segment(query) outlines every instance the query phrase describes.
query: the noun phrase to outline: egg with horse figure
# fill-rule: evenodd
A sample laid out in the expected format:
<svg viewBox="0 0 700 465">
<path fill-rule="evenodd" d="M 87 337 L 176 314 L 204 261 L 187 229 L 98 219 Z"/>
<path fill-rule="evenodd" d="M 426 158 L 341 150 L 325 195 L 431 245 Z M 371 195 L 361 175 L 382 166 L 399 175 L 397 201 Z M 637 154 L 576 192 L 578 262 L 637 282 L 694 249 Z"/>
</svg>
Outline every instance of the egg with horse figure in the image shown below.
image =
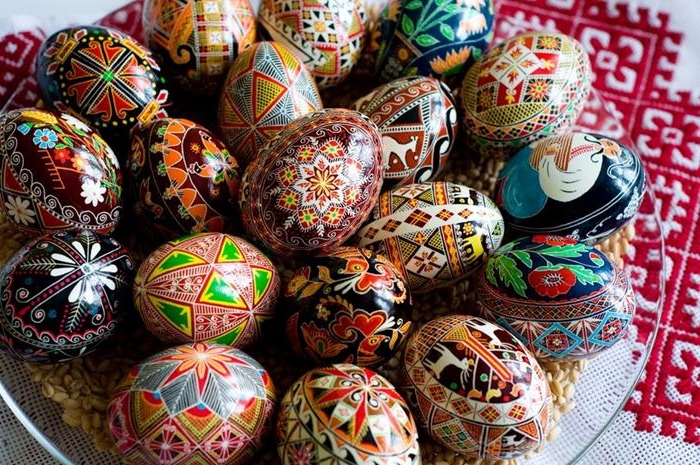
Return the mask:
<svg viewBox="0 0 700 465">
<path fill-rule="evenodd" d="M 387 379 L 370 369 L 350 364 L 336 364 L 310 370 L 295 382 L 287 391 L 281 401 L 276 423 L 276 433 L 277 451 L 282 465 L 313 464 L 331 464 L 414 465 L 420 463 L 420 454 L 416 424 L 406 402 Z"/>
<path fill-rule="evenodd" d="M 450 285 L 472 274 L 485 262 L 486 257 L 497 249 L 503 237 L 504 227 L 502 216 L 493 201 L 483 194 L 471 188 L 454 183 L 440 181 L 434 182 L 411 184 L 382 193 L 369 219 L 353 238 L 353 242 L 362 247 L 369 248 L 386 257 L 406 276 L 411 292 L 415 294 L 429 292 L 437 288 Z"/>
<path fill-rule="evenodd" d="M 113 238 L 87 230 L 70 230 L 56 232 L 42 236 L 28 243 L 11 257 L 0 272 L 0 348 L 16 358 L 34 362 L 58 362 L 82 356 L 94 351 L 113 335 L 119 326 L 125 312 L 130 306 L 130 292 L 134 271 L 134 263 L 127 249 Z"/>
<path fill-rule="evenodd" d="M 377 88 L 354 103 L 353 108 L 369 117 L 377 124 L 381 135 L 385 169 L 383 188 L 387 190 L 397 186 L 433 180 L 444 167 L 453 147 L 458 128 L 457 110 L 449 89 L 437 79 L 423 76 L 412 76 L 397 79 Z"/>
<path fill-rule="evenodd" d="M 376 366 L 388 360 L 400 347 L 412 328 L 411 315 L 411 298 L 407 283 L 396 267 L 384 257 L 369 250 L 352 247 L 339 247 L 329 254 L 315 257 L 303 265 L 295 269 L 284 290 L 284 307 L 289 309 L 286 322 L 286 334 L 292 348 L 298 356 L 312 361 L 317 364 L 340 363 L 352 363 L 362 366 Z"/>
<path fill-rule="evenodd" d="M 281 43 L 263 41 L 255 43 L 234 60 L 225 81 L 218 104 L 217 121 L 219 131 L 228 147 L 235 151 L 237 158 L 245 166 L 255 158 L 263 145 L 289 123 L 300 116 L 322 109 L 322 103 L 314 78 L 299 58 L 294 55 L 292 51 Z"/>
<path fill-rule="evenodd" d="M 241 350 L 223 345 L 200 342 L 175 346 L 153 355 L 133 367 L 121 380 L 110 397 L 107 412 L 108 427 L 117 449 L 128 463 L 144 465 L 180 464 L 215 465 L 247 465 L 262 446 L 272 423 L 276 401 L 275 388 L 269 374 L 259 362 Z"/>
<path fill-rule="evenodd" d="M 217 93 L 233 60 L 253 43 L 256 37 L 256 21 L 255 14 L 249 0 L 148 0 L 144 2 L 142 20 L 146 45 L 160 58 L 164 73 L 175 86 L 188 92 L 196 94 L 213 95 Z"/>
<path fill-rule="evenodd" d="M 213 133 L 192 121 L 181 118 L 161 118 L 132 130 L 130 155 L 127 161 L 127 169 L 137 214 L 145 228 L 145 233 L 157 239 L 163 238 L 170 239 L 196 232 L 230 232 L 238 228 L 237 204 L 241 173 L 237 160 Z"/>
<path fill-rule="evenodd" d="M 494 35 L 494 2 L 490 0 L 390 0 L 382 12 L 373 33 L 370 47 L 375 63 L 375 75 L 385 82 L 391 81 L 401 76 L 418 75 L 435 77 L 444 81 L 451 87 L 458 87 L 465 73 L 475 61 L 479 59 L 490 44 Z"/>
<path fill-rule="evenodd" d="M 265 145 L 258 157 L 246 168 L 241 185 L 240 205 L 243 223 L 249 236 L 274 253 L 283 256 L 317 255 L 329 252 L 351 237 L 369 214 L 379 195 L 383 177 L 381 141 L 377 127 L 370 119 L 356 111 L 339 108 L 333 108 L 305 115 L 290 123 Z"/>
<path fill-rule="evenodd" d="M 563 34 L 550 32 L 525 32 L 512 37 L 488 50 L 480 61 L 470 68 L 462 82 L 460 93 L 465 141 L 473 149 L 485 155 L 505 159 L 510 157 L 520 149 L 537 140 L 552 135 L 565 133 L 581 114 L 592 84 L 592 72 L 588 55 L 580 43 L 572 37 Z"/>
<path fill-rule="evenodd" d="M 510 235 L 514 237 L 538 234 L 566 235 L 591 244 L 603 241 L 631 220 L 638 210 L 645 192 L 645 174 L 640 157 L 628 147 L 617 141 L 598 134 L 572 132 L 548 137 L 533 143 L 519 151 L 500 171 L 496 186 L 496 201 L 501 209 Z"/>
<path fill-rule="evenodd" d="M 546 376 L 535 358 L 516 337 L 503 328 L 478 317 L 462 315 L 451 315 L 432 320 L 415 332 L 408 340 L 400 367 L 398 389 L 405 397 L 416 417 L 416 423 L 436 441 L 448 449 L 461 454 L 467 459 L 487 459 L 492 460 L 513 459 L 535 450 L 544 443 L 551 422 L 553 409 L 552 398 Z"/>
<path fill-rule="evenodd" d="M 154 118 L 166 116 L 165 105 L 168 101 L 168 92 L 165 87 L 160 67 L 149 51 L 132 37 L 113 28 L 91 25 L 81 25 L 56 31 L 43 42 L 37 56 L 36 75 L 44 103 L 51 108 L 80 115 L 110 143 L 122 162 L 126 154 L 130 129 L 140 124 L 146 124 Z"/>
<path fill-rule="evenodd" d="M 263 36 L 275 42 L 280 43 L 292 50 L 309 70 L 321 89 L 334 86 L 345 80 L 359 60 L 364 43 L 366 16 L 363 0 L 349 0 L 342 2 L 327 0 L 303 0 L 292 2 L 285 0 L 261 0 L 258 18 Z"/>
<path fill-rule="evenodd" d="M 556 360 L 573 360 L 591 357 L 615 345 L 628 331 L 636 309 L 635 294 L 627 275 L 603 254 L 590 246 L 567 237 L 546 235 L 537 235 L 522 238 L 504 245 L 489 259 L 483 273 L 479 277 L 475 294 L 480 311 L 484 317 L 506 328 L 519 338 L 539 359 Z"/>
<path fill-rule="evenodd" d="M 133 287 L 135 305 L 147 329 L 158 338 L 167 342 L 189 342 L 208 341 L 244 348 L 257 342 L 260 338 L 262 328 L 274 315 L 280 288 L 280 278 L 274 264 L 252 244 L 237 236 L 213 232 L 195 234 L 167 242 L 154 250 L 142 262 L 136 274 Z"/>
<path fill-rule="evenodd" d="M 30 236 L 34 237 L 59 230 L 82 229 L 108 234 L 114 231 L 122 216 L 122 174 L 118 160 L 109 145 L 94 131 L 79 119 L 69 114 L 36 108 L 23 108 L 0 115 L 0 208 L 8 220 Z"/>
</svg>

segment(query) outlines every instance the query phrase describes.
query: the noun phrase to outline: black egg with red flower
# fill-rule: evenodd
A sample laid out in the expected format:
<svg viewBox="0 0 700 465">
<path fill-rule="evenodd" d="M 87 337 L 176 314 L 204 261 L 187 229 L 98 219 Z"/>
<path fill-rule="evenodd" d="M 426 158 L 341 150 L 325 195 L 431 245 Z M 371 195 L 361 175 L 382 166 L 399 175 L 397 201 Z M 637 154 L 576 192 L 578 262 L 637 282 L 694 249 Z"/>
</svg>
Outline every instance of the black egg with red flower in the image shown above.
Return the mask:
<svg viewBox="0 0 700 465">
<path fill-rule="evenodd" d="M 483 316 L 509 330 L 525 343 L 539 359 L 566 360 L 589 358 L 612 346 L 625 335 L 636 310 L 636 303 L 633 288 L 625 272 L 599 251 L 585 243 L 561 236 L 537 235 L 516 240 L 502 246 L 489 258 L 483 272 L 479 277 L 475 294 L 478 306 Z"/>
<path fill-rule="evenodd" d="M 340 247 L 328 255 L 315 257 L 306 265 L 296 268 L 284 291 L 285 307 L 292 310 L 286 321 L 286 332 L 290 343 L 297 355 L 318 364 L 341 363 L 351 363 L 363 366 L 374 366 L 385 362 L 396 352 L 411 329 L 411 298 L 405 278 L 388 259 L 367 249 L 351 247 Z"/>
</svg>

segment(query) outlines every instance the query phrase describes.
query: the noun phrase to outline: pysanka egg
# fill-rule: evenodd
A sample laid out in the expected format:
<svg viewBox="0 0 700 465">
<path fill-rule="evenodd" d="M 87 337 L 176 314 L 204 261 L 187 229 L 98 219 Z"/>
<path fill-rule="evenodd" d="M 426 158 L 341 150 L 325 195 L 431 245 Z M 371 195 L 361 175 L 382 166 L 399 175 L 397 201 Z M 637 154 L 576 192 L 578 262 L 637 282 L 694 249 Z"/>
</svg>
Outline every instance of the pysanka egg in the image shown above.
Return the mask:
<svg viewBox="0 0 700 465">
<path fill-rule="evenodd" d="M 260 24 L 271 40 L 285 45 L 297 55 L 315 78 L 319 86 L 323 88 L 334 86 L 345 79 L 358 61 L 364 44 L 366 16 L 363 0 L 350 0 L 339 2 L 328 0 L 304 0 L 293 2 L 286 0 L 262 0 L 258 17 Z"/>
<path fill-rule="evenodd" d="M 9 112 L 0 116 L 0 207 L 10 221 L 32 236 L 36 236 L 58 230 L 78 228 L 103 233 L 111 233 L 116 227 L 122 215 L 122 176 L 120 166 L 112 149 L 99 135 L 80 120 L 69 114 L 33 108 L 26 108 Z"/>
<path fill-rule="evenodd" d="M 218 92 L 229 66 L 236 56 L 252 44 L 256 36 L 256 19 L 249 0 L 148 0 L 144 2 L 142 19 L 146 43 L 152 51 L 160 57 L 164 72 L 173 84 L 184 90 L 198 94 L 212 95 Z"/>
<path fill-rule="evenodd" d="M 369 250 L 352 247 L 339 247 L 329 254 L 315 257 L 306 264 L 295 269 L 284 290 L 285 308 L 289 308 L 286 324 L 286 333 L 291 346 L 298 356 L 307 358 L 319 365 L 334 363 L 351 363 L 362 366 L 375 366 L 387 361 L 399 348 L 412 328 L 411 315 L 411 299 L 407 283 L 396 267 L 384 257 Z"/>
<path fill-rule="evenodd" d="M 273 317 L 280 288 L 280 278 L 272 262 L 255 247 L 240 237 L 219 233 L 199 233 L 166 242 L 148 255 L 138 269 L 133 287 L 135 304 L 148 330 L 162 340 L 170 342 L 186 342 L 209 341 L 244 348 L 258 341 L 263 324 Z"/>
<path fill-rule="evenodd" d="M 109 429 L 118 449 L 129 463 L 148 465 L 187 463 L 202 465 L 246 465 L 261 447 L 267 432 L 271 429 L 276 401 L 274 385 L 267 371 L 254 359 L 241 350 L 217 344 L 193 343 L 167 349 L 148 358 L 132 368 L 117 386 L 110 398 L 107 414 Z"/>
<path fill-rule="evenodd" d="M 404 399 L 384 377 L 368 368 L 363 368 L 350 364 L 336 364 L 307 372 L 290 387 L 281 400 L 276 427 L 277 451 L 283 465 L 295 465 L 301 463 L 363 465 L 414 465 L 420 462 L 420 458 L 417 429 L 412 415 Z"/>
<path fill-rule="evenodd" d="M 246 165 L 254 159 L 263 145 L 289 123 L 302 115 L 322 109 L 322 102 L 314 79 L 301 61 L 285 46 L 280 43 L 263 41 L 255 43 L 234 60 L 225 81 L 219 102 L 217 116 L 218 128 L 227 145 L 234 149 L 240 162 Z"/>
<path fill-rule="evenodd" d="M 549 384 L 538 362 L 517 338 L 501 327 L 477 317 L 462 315 L 452 315 L 429 321 L 409 338 L 400 367 L 398 388 L 405 397 L 416 417 L 416 422 L 436 441 L 449 449 L 462 454 L 467 458 L 499 460 L 515 458 L 535 449 L 544 442 L 551 419 L 553 408 Z"/>
<path fill-rule="evenodd" d="M 308 114 L 293 121 L 268 142 L 259 155 L 246 169 L 241 184 L 240 205 L 243 223 L 249 236 L 277 254 L 285 256 L 295 256 L 325 253 L 340 245 L 356 232 L 375 204 L 381 190 L 383 171 L 380 135 L 375 124 L 362 114 L 352 110 L 336 108 Z"/>
<path fill-rule="evenodd" d="M 451 87 L 457 85 L 474 61 L 480 58 L 493 39 L 494 13 L 494 2 L 490 0 L 390 0 L 380 16 L 371 47 L 376 54 L 375 74 L 385 81 L 391 81 L 401 76 L 416 75 L 432 76 L 446 81 Z"/>
<path fill-rule="evenodd" d="M 114 29 L 90 25 L 62 29 L 49 36 L 43 43 L 37 55 L 36 73 L 44 104 L 63 112 L 70 111 L 80 115 L 110 143 L 122 159 L 122 147 L 128 139 L 130 130 L 139 123 L 145 124 L 155 117 L 167 116 L 163 106 L 167 102 L 168 92 L 164 87 L 160 67 L 149 51 L 133 38 Z"/>
<path fill-rule="evenodd" d="M 550 135 L 566 132 L 581 113 L 591 87 L 592 78 L 590 62 L 587 54 L 579 42 L 567 35 L 549 32 L 527 32 L 515 36 L 488 50 L 481 60 L 469 69 L 462 83 L 460 94 L 463 113 L 463 125 L 466 135 L 466 142 L 482 153 L 504 158 L 510 157 L 521 148 L 537 140 Z"/>
<path fill-rule="evenodd" d="M 203 127 L 189 120 L 180 118 L 161 118 L 132 130 L 130 155 L 127 161 L 127 169 L 133 194 L 136 199 L 138 216 L 155 236 L 170 239 L 194 232 L 230 232 L 236 227 L 238 193 L 242 172 L 236 159 L 216 136 Z"/>
<path fill-rule="evenodd" d="M 424 293 L 453 283 L 470 275 L 484 263 L 487 256 L 497 249 L 501 242 L 504 232 L 503 219 L 496 205 L 485 195 L 468 187 L 448 182 L 429 182 L 403 186 L 383 193 L 372 212 L 370 218 L 354 237 L 354 242 L 360 246 L 369 248 L 388 258 L 407 277 L 412 293 Z"/>
<path fill-rule="evenodd" d="M 615 140 L 596 134 L 574 132 L 547 137 L 520 150 L 504 167 L 498 175 L 496 201 L 502 211 L 508 232 L 513 237 L 537 234 L 565 235 L 592 244 L 602 241 L 620 228 L 632 218 L 638 210 L 645 191 L 645 175 L 640 157 L 628 147 Z"/>
<path fill-rule="evenodd" d="M 636 304 L 633 288 L 624 271 L 616 266 L 603 254 L 592 247 L 567 237 L 542 235 L 518 239 L 504 245 L 488 260 L 484 273 L 480 275 L 475 293 L 480 310 L 486 318 L 506 328 L 524 342 L 538 358 L 551 360 L 588 358 L 612 346 L 624 336 L 628 329 L 635 312 Z"/>
<path fill-rule="evenodd" d="M 124 311 L 130 307 L 130 289 L 133 277 L 134 263 L 127 250 L 113 238 L 86 230 L 57 231 L 38 238 L 28 243 L 11 257 L 0 272 L 0 348 L 20 359 L 42 362 L 57 362 L 85 355 L 93 351 L 113 334 L 119 325 Z"/>
<path fill-rule="evenodd" d="M 435 78 L 420 76 L 411 76 L 397 79 L 374 90 L 354 103 L 353 108 L 369 117 L 377 124 L 381 134 L 385 168 L 383 189 L 387 190 L 393 187 L 407 184 L 431 181 L 437 176 L 445 165 L 454 143 L 458 127 L 458 120 L 456 106 L 447 87 Z"/>
</svg>

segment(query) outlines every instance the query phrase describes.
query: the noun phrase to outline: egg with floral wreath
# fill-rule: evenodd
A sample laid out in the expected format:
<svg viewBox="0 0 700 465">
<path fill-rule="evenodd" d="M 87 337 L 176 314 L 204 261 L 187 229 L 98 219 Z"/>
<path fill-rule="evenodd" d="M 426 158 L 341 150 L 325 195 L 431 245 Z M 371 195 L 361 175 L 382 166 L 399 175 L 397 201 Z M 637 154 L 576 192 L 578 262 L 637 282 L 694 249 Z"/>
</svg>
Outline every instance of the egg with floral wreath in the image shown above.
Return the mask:
<svg viewBox="0 0 700 465">
<path fill-rule="evenodd" d="M 554 360 L 571 360 L 589 358 L 611 347 L 624 337 L 632 321 L 636 308 L 635 294 L 627 275 L 602 253 L 589 245 L 564 236 L 538 235 L 519 239 L 502 246 L 489 258 L 483 272 L 479 277 L 475 294 L 481 315 L 515 334 L 539 359 Z"/>
<path fill-rule="evenodd" d="M 94 131 L 79 119 L 69 114 L 35 108 L 26 108 L 8 112 L 0 117 L 0 210 L 4 211 L 7 219 L 32 237 L 53 231 L 76 228 L 109 234 L 116 228 L 122 213 L 122 176 L 119 162 L 109 145 Z"/>
</svg>

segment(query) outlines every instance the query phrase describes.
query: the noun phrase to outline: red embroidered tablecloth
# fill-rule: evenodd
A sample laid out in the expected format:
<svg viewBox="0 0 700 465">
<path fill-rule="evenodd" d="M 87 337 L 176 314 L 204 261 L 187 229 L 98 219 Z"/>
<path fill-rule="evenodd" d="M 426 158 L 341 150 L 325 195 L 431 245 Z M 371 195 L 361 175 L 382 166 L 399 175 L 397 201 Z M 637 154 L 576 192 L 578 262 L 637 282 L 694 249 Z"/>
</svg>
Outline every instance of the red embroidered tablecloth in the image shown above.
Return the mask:
<svg viewBox="0 0 700 465">
<path fill-rule="evenodd" d="M 700 220 L 700 53 L 700 5 L 694 0 L 497 0 L 497 37 L 507 37 L 525 30 L 557 30 L 577 37 L 590 54 L 595 74 L 594 86 L 612 106 L 643 159 L 656 195 L 666 247 L 666 297 L 656 342 L 644 374 L 623 412 L 601 441 L 584 459 L 585 463 L 655 464 L 666 463 L 700 464 L 700 304 L 700 241 L 696 239 L 697 224 Z M 38 97 L 34 88 L 26 83 L 37 50 L 46 32 L 34 27 L 0 24 L 0 109 L 11 98 L 18 104 L 31 105 Z M 136 2 L 107 17 L 103 22 L 139 37 L 141 4 Z M 636 285 L 644 285 L 644 269 L 633 270 Z M 647 320 L 651 326 L 654 320 L 653 309 L 646 309 L 642 300 L 639 311 L 650 311 Z M 15 30 L 3 36 L 11 27 Z"/>
</svg>

